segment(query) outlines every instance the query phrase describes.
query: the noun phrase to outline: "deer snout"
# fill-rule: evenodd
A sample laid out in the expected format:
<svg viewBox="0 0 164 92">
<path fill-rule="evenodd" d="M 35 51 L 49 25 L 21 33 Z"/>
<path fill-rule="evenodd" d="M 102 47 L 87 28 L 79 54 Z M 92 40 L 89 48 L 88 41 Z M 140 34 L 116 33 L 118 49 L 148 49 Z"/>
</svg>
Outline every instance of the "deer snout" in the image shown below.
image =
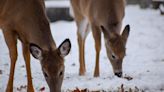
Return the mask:
<svg viewBox="0 0 164 92">
<path fill-rule="evenodd" d="M 114 74 L 116 75 L 116 76 L 120 78 L 121 76 L 122 78 L 122 72 L 118 72 Z"/>
</svg>

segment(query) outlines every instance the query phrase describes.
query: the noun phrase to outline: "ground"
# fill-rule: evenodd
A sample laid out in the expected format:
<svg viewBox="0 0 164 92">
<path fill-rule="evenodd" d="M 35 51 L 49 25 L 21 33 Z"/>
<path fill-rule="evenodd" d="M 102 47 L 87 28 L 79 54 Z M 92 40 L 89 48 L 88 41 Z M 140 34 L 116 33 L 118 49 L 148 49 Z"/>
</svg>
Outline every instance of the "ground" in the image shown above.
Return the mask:
<svg viewBox="0 0 164 92">
<path fill-rule="evenodd" d="M 130 88 L 136 91 L 155 92 L 164 92 L 164 44 L 164 16 L 160 15 L 159 11 L 150 9 L 141 10 L 138 6 L 126 6 L 126 14 L 123 23 L 123 28 L 127 24 L 131 26 L 130 37 L 128 38 L 126 56 L 123 63 L 123 76 L 127 75 L 132 77 L 133 79 L 129 81 L 125 79 L 114 76 L 112 68 L 110 62 L 107 57 L 104 45 L 104 42 L 102 38 L 102 46 L 100 56 L 100 77 L 96 78 L 93 77 L 95 62 L 95 54 L 94 43 L 93 38 L 91 32 L 86 41 L 86 51 L 85 49 L 86 63 L 87 71 L 85 76 L 78 76 L 79 67 L 78 50 L 76 32 L 76 27 L 75 22 L 70 22 L 60 21 L 56 23 L 51 23 L 52 34 L 54 38 L 57 45 L 59 45 L 64 39 L 69 38 L 72 44 L 72 48 L 70 53 L 65 59 L 65 75 L 62 87 L 62 91 L 72 90 L 77 88 L 82 89 L 86 88 L 90 90 L 97 91 L 95 90 L 116 91 L 121 87 L 122 83 L 127 91 Z M 10 60 L 8 50 L 5 43 L 2 33 L 0 33 L 0 43 L 1 41 L 0 48 L 0 92 L 4 92 L 7 84 L 9 72 L 10 64 Z M 16 66 L 14 82 L 14 92 L 26 92 L 21 86 L 26 86 L 26 74 L 24 62 L 23 58 L 21 54 L 21 45 L 19 41 L 18 46 L 19 54 L 18 61 Z M 40 88 L 45 87 L 44 92 L 49 92 L 47 85 L 41 71 L 40 62 L 31 57 L 31 66 L 32 72 L 33 82 L 36 92 L 39 92 Z"/>
</svg>

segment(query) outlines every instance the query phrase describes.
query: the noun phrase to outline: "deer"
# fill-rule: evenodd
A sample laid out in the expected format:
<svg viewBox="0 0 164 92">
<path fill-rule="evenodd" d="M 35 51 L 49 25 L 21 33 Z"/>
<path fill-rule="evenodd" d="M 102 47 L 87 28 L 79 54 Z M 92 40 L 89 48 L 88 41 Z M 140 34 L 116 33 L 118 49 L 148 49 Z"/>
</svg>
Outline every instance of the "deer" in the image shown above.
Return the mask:
<svg viewBox="0 0 164 92">
<path fill-rule="evenodd" d="M 85 41 L 90 31 L 89 28 L 90 30 L 91 27 L 93 36 L 95 43 L 96 57 L 95 62 L 96 60 L 94 72 L 94 77 L 98 77 L 100 76 L 99 71 L 99 62 L 101 46 L 101 33 L 103 33 L 107 56 L 110 61 L 111 64 L 113 69 L 114 75 L 118 76 L 116 77 L 121 77 L 122 75 L 122 66 L 123 60 L 126 54 L 126 45 L 130 30 L 130 26 L 131 25 L 127 24 L 122 32 L 121 34 L 121 32 L 122 22 L 125 15 L 125 1 L 123 0 L 71 0 L 71 7 L 73 11 L 73 15 L 76 23 L 77 29 L 77 38 L 79 49 L 79 67 L 80 65 L 79 71 L 79 75 L 81 76 L 85 75 L 86 70 L 85 61 L 85 52 L 84 54 L 85 48 Z"/>
<path fill-rule="evenodd" d="M 22 50 L 26 68 L 27 76 L 27 92 L 33 92 L 35 91 L 33 85 L 31 72 L 30 57 L 30 53 L 35 59 L 39 60 L 43 74 L 50 90 L 50 92 L 61 92 L 61 87 L 64 75 L 65 66 L 64 65 L 64 57 L 68 55 L 70 51 L 71 47 L 71 43 L 69 39 L 68 38 L 66 39 L 57 47 L 52 35 L 50 28 L 50 24 L 45 11 L 45 7 L 44 0 L 1 0 L 0 3 L 0 26 L 2 30 L 3 35 L 9 51 L 10 61 L 10 70 L 8 83 L 6 88 L 6 92 L 13 92 L 13 86 L 14 78 L 15 66 L 17 59 L 18 54 L 17 49 L 17 41 L 20 40 L 22 45 Z"/>
</svg>

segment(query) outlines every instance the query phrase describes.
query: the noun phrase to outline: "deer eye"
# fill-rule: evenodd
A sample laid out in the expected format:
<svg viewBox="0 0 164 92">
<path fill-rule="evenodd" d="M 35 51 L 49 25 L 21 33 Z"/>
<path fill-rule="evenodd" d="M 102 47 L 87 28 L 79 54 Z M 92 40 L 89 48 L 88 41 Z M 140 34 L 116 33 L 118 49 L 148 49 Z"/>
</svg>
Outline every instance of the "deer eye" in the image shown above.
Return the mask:
<svg viewBox="0 0 164 92">
<path fill-rule="evenodd" d="M 59 76 L 62 76 L 63 75 L 63 71 L 62 70 L 59 74 Z"/>
<path fill-rule="evenodd" d="M 116 59 L 116 55 L 112 53 L 112 54 L 111 56 L 114 61 Z"/>
</svg>

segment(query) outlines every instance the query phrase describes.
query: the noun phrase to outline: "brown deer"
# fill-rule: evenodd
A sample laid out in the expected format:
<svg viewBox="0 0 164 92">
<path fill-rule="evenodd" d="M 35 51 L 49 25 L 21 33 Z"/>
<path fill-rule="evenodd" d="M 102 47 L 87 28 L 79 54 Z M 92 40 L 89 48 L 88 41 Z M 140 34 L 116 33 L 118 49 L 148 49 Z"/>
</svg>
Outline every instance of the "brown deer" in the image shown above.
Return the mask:
<svg viewBox="0 0 164 92">
<path fill-rule="evenodd" d="M 15 65 L 17 60 L 17 39 L 21 40 L 22 46 L 23 54 L 25 62 L 27 74 L 27 84 L 28 82 L 27 88 L 27 92 L 34 92 L 34 90 L 32 80 L 30 64 L 30 52 L 34 57 L 40 61 L 42 69 L 42 71 L 50 89 L 50 92 L 60 92 L 64 74 L 64 57 L 69 53 L 71 46 L 69 39 L 67 39 L 57 48 L 52 36 L 50 29 L 50 27 L 49 22 L 45 13 L 45 8 L 44 1 L 42 0 L 1 0 L 0 3 L 0 27 L 2 28 L 5 40 L 8 47 L 11 61 L 10 72 L 8 83 L 6 90 L 6 92 L 13 92 L 13 82 Z"/>
<path fill-rule="evenodd" d="M 78 29 L 77 30 L 78 41 L 79 49 L 79 58 L 80 64 L 79 75 L 84 75 L 86 71 L 85 64 L 84 49 L 85 51 L 85 40 L 89 32 L 89 27 L 93 28 L 92 29 L 93 37 L 95 41 L 96 59 L 96 63 L 95 67 L 94 76 L 97 77 L 99 76 L 99 57 L 101 46 L 101 32 L 103 32 L 107 55 L 112 65 L 113 69 L 114 72 L 116 76 L 121 77 L 122 75 L 122 64 L 125 53 L 126 48 L 125 48 L 130 29 L 130 27 L 128 24 L 124 29 L 122 34 L 120 34 L 121 30 L 122 22 L 124 16 L 125 2 L 124 0 L 71 0 L 71 3 L 73 10 L 76 23 Z"/>
</svg>

